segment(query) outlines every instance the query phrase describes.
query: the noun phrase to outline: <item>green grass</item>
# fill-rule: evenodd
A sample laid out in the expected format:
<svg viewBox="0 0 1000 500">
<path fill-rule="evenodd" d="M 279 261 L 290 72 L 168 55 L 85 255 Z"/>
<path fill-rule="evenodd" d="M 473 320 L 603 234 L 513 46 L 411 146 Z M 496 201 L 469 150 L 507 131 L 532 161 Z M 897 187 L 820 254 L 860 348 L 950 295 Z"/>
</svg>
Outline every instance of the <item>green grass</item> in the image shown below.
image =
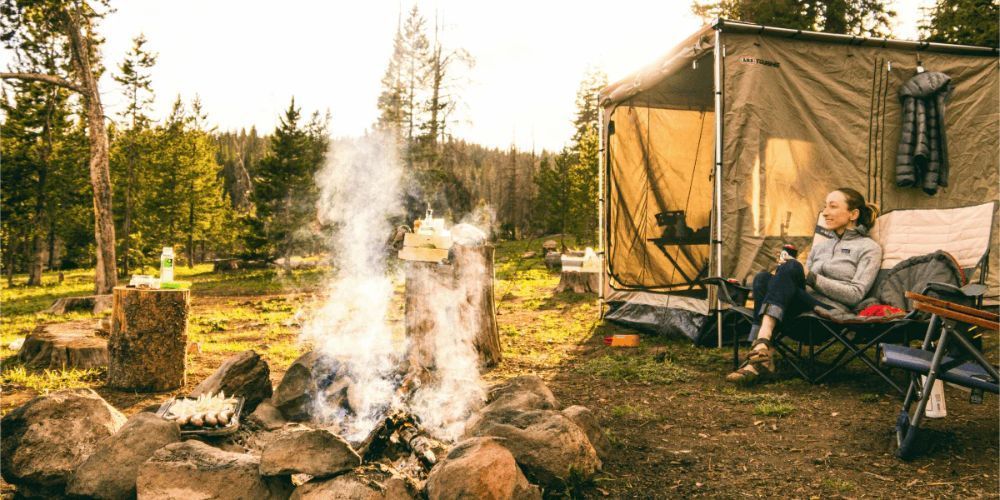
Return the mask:
<svg viewBox="0 0 1000 500">
<path fill-rule="evenodd" d="M 785 402 L 772 401 L 768 400 L 757 404 L 754 408 L 754 414 L 756 415 L 768 417 L 783 417 L 789 415 L 796 410 L 795 406 Z"/>
<path fill-rule="evenodd" d="M 21 390 L 27 389 L 40 393 L 64 389 L 90 387 L 104 382 L 105 371 L 96 369 L 79 370 L 75 369 L 65 370 L 47 370 L 37 373 L 28 370 L 22 365 L 18 364 L 14 366 L 6 366 L 0 370 L 0 386 L 4 391 Z"/>
<path fill-rule="evenodd" d="M 837 478 L 826 478 L 821 481 L 821 488 L 828 492 L 844 494 L 855 489 L 855 484 L 849 481 Z"/>
<path fill-rule="evenodd" d="M 607 354 L 589 360 L 574 370 L 582 374 L 615 381 L 644 383 L 665 385 L 688 380 L 691 374 L 688 370 L 668 360 L 661 362 L 655 361 L 652 356 L 640 352 L 636 354 Z"/>
<path fill-rule="evenodd" d="M 880 399 L 880 395 L 873 393 L 866 393 L 861 395 L 859 399 L 861 402 L 870 404 L 878 402 Z"/>
<path fill-rule="evenodd" d="M 614 406 L 611 410 L 611 416 L 616 419 L 628 418 L 640 420 L 651 420 L 657 417 L 656 415 L 648 409 L 626 404 L 624 405 Z"/>
</svg>

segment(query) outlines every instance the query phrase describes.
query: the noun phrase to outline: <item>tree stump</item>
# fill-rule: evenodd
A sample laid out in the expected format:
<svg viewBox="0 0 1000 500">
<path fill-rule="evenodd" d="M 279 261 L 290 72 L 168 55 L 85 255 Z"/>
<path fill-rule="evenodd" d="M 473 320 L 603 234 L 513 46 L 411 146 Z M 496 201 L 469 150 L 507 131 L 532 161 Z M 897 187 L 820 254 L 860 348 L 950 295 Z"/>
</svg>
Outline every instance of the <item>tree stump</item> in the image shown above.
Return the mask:
<svg viewBox="0 0 1000 500">
<path fill-rule="evenodd" d="M 34 370 L 97 369 L 107 367 L 109 359 L 107 341 L 98 336 L 99 332 L 92 321 L 77 321 L 64 323 L 40 325 L 27 337 L 18 353 L 19 360 L 28 368 Z"/>
<path fill-rule="evenodd" d="M 561 269 L 561 260 L 562 254 L 558 252 L 554 251 L 550 251 L 544 255 L 544 261 L 545 265 L 548 270 L 556 270 Z"/>
<path fill-rule="evenodd" d="M 157 392 L 175 389 L 184 385 L 186 372 L 187 325 L 190 307 L 189 290 L 153 290 L 116 287 L 114 291 L 114 300 L 111 335 L 108 344 L 109 356 L 108 385 L 113 388 Z"/>
<path fill-rule="evenodd" d="M 560 281 L 556 289 L 557 293 L 570 290 L 576 293 L 599 293 L 600 279 L 599 273 L 596 269 L 583 267 L 585 259 L 585 252 L 579 251 L 567 252 L 561 263 L 561 267 Z"/>
<path fill-rule="evenodd" d="M 91 296 L 69 297 L 63 297 L 56 300 L 46 311 L 49 314 L 61 315 L 73 311 L 83 311 L 88 310 L 95 314 L 99 314 L 110 308 L 111 304 L 111 295 L 93 295 Z"/>
<path fill-rule="evenodd" d="M 599 290 L 599 273 L 595 272 L 589 272 L 573 271 L 563 270 L 560 275 L 560 281 L 556 289 L 557 293 L 570 290 L 576 293 L 597 293 Z"/>
<path fill-rule="evenodd" d="M 406 330 L 410 343 L 409 352 L 410 372 L 419 374 L 434 369 L 439 353 L 436 336 L 457 331 L 461 328 L 471 328 L 471 341 L 478 354 L 480 365 L 486 367 L 495 366 L 501 359 L 500 343 L 495 314 L 493 255 L 494 247 L 487 245 L 476 247 L 453 245 L 452 250 L 452 260 L 450 264 L 442 264 L 419 262 L 408 262 L 406 268 L 405 305 Z M 441 325 L 442 321 L 450 324 Z"/>
</svg>

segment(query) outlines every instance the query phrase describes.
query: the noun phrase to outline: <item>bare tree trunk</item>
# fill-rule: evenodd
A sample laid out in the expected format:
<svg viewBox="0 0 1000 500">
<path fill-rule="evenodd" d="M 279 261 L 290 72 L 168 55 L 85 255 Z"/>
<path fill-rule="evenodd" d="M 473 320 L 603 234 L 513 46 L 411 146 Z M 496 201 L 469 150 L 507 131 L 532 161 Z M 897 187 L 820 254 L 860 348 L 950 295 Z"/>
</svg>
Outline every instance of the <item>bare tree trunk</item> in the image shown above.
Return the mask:
<svg viewBox="0 0 1000 500">
<path fill-rule="evenodd" d="M 188 224 L 189 222 L 187 244 L 187 265 L 189 269 L 194 267 L 194 243 L 193 238 L 195 215 L 194 217 L 195 210 L 193 200 L 189 204 L 189 217 Z"/>
<path fill-rule="evenodd" d="M 47 239 L 48 251 L 48 260 L 47 265 L 50 270 L 55 269 L 57 260 L 56 255 L 56 247 L 55 226 L 50 217 Z"/>
<path fill-rule="evenodd" d="M 94 191 L 95 235 L 97 250 L 97 263 L 95 275 L 95 294 L 110 294 L 117 283 L 115 248 L 115 232 L 112 209 L 112 192 L 109 163 L 109 140 L 104 121 L 104 113 L 97 82 L 90 58 L 91 53 L 89 40 L 81 35 L 79 23 L 72 12 L 62 12 L 62 18 L 70 39 L 72 59 L 79 75 L 87 112 L 90 158 L 89 166 L 91 183 Z"/>
<path fill-rule="evenodd" d="M 130 154 L 127 170 L 126 184 L 125 189 L 125 199 L 123 229 L 124 233 L 123 250 L 122 276 L 128 279 L 130 270 L 130 249 L 131 217 L 132 206 L 131 197 L 131 190 L 133 186 L 134 158 L 133 154 Z"/>
<path fill-rule="evenodd" d="M 55 93 L 54 88 L 49 94 L 49 98 L 46 104 L 46 111 L 42 134 L 43 142 L 39 155 L 38 182 L 36 186 L 36 195 L 35 216 L 31 227 L 32 241 L 32 255 L 29 272 L 28 286 L 38 286 L 42 285 L 43 259 L 45 244 L 42 237 L 43 232 L 48 226 L 46 205 L 46 186 L 50 155 L 52 147 L 52 140 L 51 119 L 54 106 Z"/>
</svg>

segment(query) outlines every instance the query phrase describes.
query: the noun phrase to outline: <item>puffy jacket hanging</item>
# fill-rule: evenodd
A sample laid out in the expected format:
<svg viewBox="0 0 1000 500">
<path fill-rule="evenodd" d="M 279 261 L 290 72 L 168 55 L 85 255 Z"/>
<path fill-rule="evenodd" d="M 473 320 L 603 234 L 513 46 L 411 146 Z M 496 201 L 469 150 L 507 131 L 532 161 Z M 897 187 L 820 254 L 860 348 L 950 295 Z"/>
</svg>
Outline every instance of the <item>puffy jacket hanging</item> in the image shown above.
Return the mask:
<svg viewBox="0 0 1000 500">
<path fill-rule="evenodd" d="M 945 103 L 952 89 L 950 76 L 939 72 L 923 72 L 912 77 L 900 88 L 899 94 L 902 106 L 902 124 L 896 164 L 896 184 L 900 187 L 918 186 L 931 195 L 936 194 L 939 187 L 946 187 L 948 183 L 948 163 L 947 146 L 944 122 L 945 114 Z"/>
</svg>

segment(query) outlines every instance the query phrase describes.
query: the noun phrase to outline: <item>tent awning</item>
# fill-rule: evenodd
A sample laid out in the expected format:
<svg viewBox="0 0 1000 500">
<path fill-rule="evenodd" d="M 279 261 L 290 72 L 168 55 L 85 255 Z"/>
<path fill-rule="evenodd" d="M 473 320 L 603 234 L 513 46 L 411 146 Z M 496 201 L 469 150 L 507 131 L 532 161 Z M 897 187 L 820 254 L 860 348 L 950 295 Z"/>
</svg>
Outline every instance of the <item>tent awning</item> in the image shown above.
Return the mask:
<svg viewBox="0 0 1000 500">
<path fill-rule="evenodd" d="M 816 32 L 774 27 L 717 18 L 713 23 L 706 25 L 651 64 L 617 82 L 611 84 L 602 90 L 599 97 L 601 106 L 608 108 L 630 101 L 637 105 L 655 108 L 686 109 L 712 109 L 712 87 L 704 82 L 712 82 L 712 63 L 700 60 L 712 54 L 714 46 L 714 31 L 718 29 L 725 33 L 757 34 L 763 36 L 838 44 L 887 48 L 959 55 L 996 56 L 1000 51 L 993 48 L 915 41 L 910 41 Z"/>
</svg>

